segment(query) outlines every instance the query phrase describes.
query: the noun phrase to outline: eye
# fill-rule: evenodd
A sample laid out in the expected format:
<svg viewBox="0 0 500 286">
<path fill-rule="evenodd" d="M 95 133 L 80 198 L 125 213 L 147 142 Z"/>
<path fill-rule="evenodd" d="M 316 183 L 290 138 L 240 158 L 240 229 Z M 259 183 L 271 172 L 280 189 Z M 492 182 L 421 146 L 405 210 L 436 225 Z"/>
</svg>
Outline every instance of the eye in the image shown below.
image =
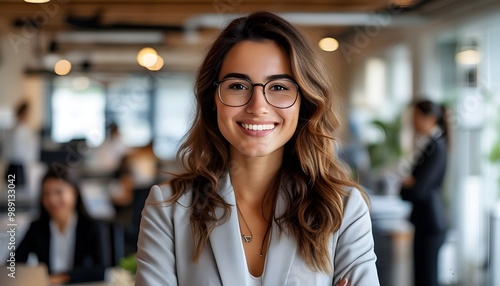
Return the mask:
<svg viewBox="0 0 500 286">
<path fill-rule="evenodd" d="M 287 85 L 280 83 L 273 83 L 269 88 L 270 91 L 284 91 L 289 90 L 289 86 L 288 88 Z"/>
<path fill-rule="evenodd" d="M 238 82 L 236 83 L 231 83 L 228 85 L 228 89 L 237 90 L 245 90 L 249 88 L 243 83 L 238 83 Z"/>
</svg>

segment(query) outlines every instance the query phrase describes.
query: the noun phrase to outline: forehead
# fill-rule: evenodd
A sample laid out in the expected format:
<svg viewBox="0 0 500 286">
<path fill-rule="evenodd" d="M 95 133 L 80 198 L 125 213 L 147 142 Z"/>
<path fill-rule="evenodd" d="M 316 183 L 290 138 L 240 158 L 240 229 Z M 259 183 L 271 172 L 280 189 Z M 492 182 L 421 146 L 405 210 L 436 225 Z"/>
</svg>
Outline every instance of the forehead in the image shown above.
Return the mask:
<svg viewBox="0 0 500 286">
<path fill-rule="evenodd" d="M 287 74 L 292 75 L 289 58 L 283 50 L 273 41 L 253 41 L 247 40 L 239 43 L 232 47 L 226 55 L 222 63 L 221 70 L 219 74 L 219 79 L 230 73 L 239 73 L 248 75 L 252 81 L 263 81 L 266 77 L 278 74 Z"/>
<path fill-rule="evenodd" d="M 67 188 L 72 188 L 71 184 L 63 180 L 56 179 L 54 178 L 49 178 L 51 179 L 47 179 L 43 184 L 43 189 L 46 190 L 51 190 Z"/>
</svg>

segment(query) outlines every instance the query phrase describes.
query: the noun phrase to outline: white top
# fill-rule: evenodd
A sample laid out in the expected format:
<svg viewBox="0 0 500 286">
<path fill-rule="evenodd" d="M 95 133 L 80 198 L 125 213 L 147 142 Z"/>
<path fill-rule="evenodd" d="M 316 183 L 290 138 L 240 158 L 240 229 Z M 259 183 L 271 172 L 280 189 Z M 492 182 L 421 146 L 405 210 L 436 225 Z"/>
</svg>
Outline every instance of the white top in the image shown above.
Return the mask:
<svg viewBox="0 0 500 286">
<path fill-rule="evenodd" d="M 248 286 L 262 286 L 263 284 L 263 280 L 265 269 L 265 265 L 267 261 L 267 255 L 266 255 L 264 267 L 264 272 L 258 277 L 253 276 L 249 271 L 243 244 L 243 242 L 240 238 L 241 244 L 241 250 L 243 254 L 244 259 L 245 273 L 245 285 Z M 271 239 L 269 237 L 268 244 Z M 239 228 L 239 230 L 241 234 L 241 230 Z M 272 233 L 268 234 L 271 235 L 271 234 Z"/>
<path fill-rule="evenodd" d="M 245 257 L 244 262 L 246 271 L 245 272 L 245 285 L 248 286 L 262 286 L 263 284 L 263 280 L 264 272 L 260 277 L 256 277 L 252 275 L 249 271 L 247 263 L 246 258 L 244 251 L 243 245 L 242 244 L 242 249 L 244 257 Z M 264 269 L 265 271 L 265 266 Z"/>
<path fill-rule="evenodd" d="M 23 164 L 31 162 L 38 160 L 38 153 L 39 151 L 38 140 L 34 132 L 27 127 L 26 125 L 22 124 L 17 124 L 12 129 L 8 131 L 3 144 L 3 158 L 10 162 L 16 163 Z"/>
<path fill-rule="evenodd" d="M 249 286 L 262 286 L 262 276 L 260 277 L 256 277 L 250 274 L 248 270 L 247 270 L 246 281 L 246 285 Z"/>
<path fill-rule="evenodd" d="M 64 273 L 68 271 L 73 268 L 73 263 L 75 248 L 76 233 L 77 219 L 77 215 L 73 215 L 70 219 L 68 224 L 64 231 L 60 232 L 56 223 L 52 219 L 50 222 L 50 246 L 49 250 L 50 260 L 50 266 L 53 273 Z"/>
<path fill-rule="evenodd" d="M 129 152 L 129 148 L 125 145 L 120 137 L 106 139 L 101 145 L 94 149 L 92 153 L 86 162 L 89 169 L 107 172 L 111 172 L 116 170 L 120 165 L 122 158 Z"/>
</svg>

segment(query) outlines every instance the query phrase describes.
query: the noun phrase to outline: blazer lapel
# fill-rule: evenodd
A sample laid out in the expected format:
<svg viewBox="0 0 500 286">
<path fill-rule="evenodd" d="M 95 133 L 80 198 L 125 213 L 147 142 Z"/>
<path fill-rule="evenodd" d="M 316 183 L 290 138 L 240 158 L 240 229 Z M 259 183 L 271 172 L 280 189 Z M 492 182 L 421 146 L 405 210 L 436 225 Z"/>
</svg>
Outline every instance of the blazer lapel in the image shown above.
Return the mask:
<svg viewBox="0 0 500 286">
<path fill-rule="evenodd" d="M 293 237 L 283 233 L 279 237 L 279 229 L 277 225 L 273 223 L 271 238 L 266 259 L 263 285 L 286 285 L 288 280 L 291 268 L 296 255 L 297 245 L 296 241 Z M 280 191 L 276 204 L 275 216 L 277 217 L 283 214 L 286 208 L 286 202 L 281 192 Z"/>
<path fill-rule="evenodd" d="M 50 273 L 51 272 L 50 249 L 51 239 L 50 235 L 51 236 L 49 223 L 47 220 L 47 223 L 43 223 L 41 226 L 41 230 L 40 234 L 37 239 L 39 239 L 40 243 L 40 256 L 37 260 L 46 262 L 46 263 Z"/>
<path fill-rule="evenodd" d="M 221 280 L 223 285 L 241 285 L 241 281 L 245 281 L 244 257 L 243 254 L 237 216 L 233 215 L 237 212 L 235 205 L 235 200 L 234 191 L 230 183 L 229 174 L 220 180 L 221 186 L 219 193 L 226 202 L 232 205 L 231 211 L 231 215 L 228 221 L 223 224 L 216 227 L 209 236 L 209 240 L 212 248 Z M 223 209 L 219 208 L 216 211 L 217 216 L 221 217 L 223 213 Z"/>
</svg>

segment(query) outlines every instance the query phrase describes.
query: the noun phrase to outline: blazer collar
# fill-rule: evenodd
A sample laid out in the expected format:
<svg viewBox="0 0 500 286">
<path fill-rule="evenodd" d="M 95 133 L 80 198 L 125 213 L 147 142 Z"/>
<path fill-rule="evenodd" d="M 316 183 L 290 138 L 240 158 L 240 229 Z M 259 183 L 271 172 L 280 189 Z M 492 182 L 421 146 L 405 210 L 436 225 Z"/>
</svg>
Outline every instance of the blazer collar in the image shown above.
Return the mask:
<svg viewBox="0 0 500 286">
<path fill-rule="evenodd" d="M 270 243 L 266 259 L 263 283 L 263 285 L 286 285 L 293 262 L 296 256 L 297 244 L 296 240 L 290 235 L 286 233 L 286 230 L 280 235 L 279 227 L 274 223 L 273 223 Z M 286 206 L 286 202 L 283 196 L 283 190 L 279 191 L 276 204 L 275 215 L 277 217 L 284 213 Z"/>
<path fill-rule="evenodd" d="M 236 212 L 234 191 L 230 182 L 229 176 L 227 173 L 220 181 L 220 186 L 219 193 L 221 196 L 227 203 L 232 205 L 231 210 L 231 214 L 228 221 L 221 225 L 215 227 L 209 236 L 209 239 L 219 272 L 219 275 L 221 279 L 222 285 L 240 285 L 241 281 L 245 281 L 244 257 L 241 248 L 241 238 L 239 234 L 238 218 L 234 215 Z M 215 211 L 218 218 L 222 217 L 223 213 L 223 209 L 218 207 Z"/>
<path fill-rule="evenodd" d="M 241 285 L 241 281 L 245 281 L 245 272 L 248 271 L 245 267 L 245 257 L 242 249 L 240 232 L 237 214 L 234 190 L 230 181 L 229 174 L 226 174 L 220 181 L 220 185 L 219 194 L 227 203 L 232 205 L 231 210 L 231 215 L 228 221 L 223 224 L 216 227 L 212 232 L 209 237 L 210 242 L 219 272 L 220 277 L 223 285 Z M 283 235 L 279 236 L 279 228 L 273 223 L 271 236 L 265 265 L 264 276 L 264 285 L 285 285 L 288 278 L 289 272 L 296 254 L 297 245 L 295 239 L 283 233 Z M 285 200 L 280 191 L 278 198 L 275 213 L 276 217 L 284 212 L 286 205 Z M 223 209 L 219 208 L 215 210 L 217 217 L 221 217 L 223 213 Z"/>
</svg>

